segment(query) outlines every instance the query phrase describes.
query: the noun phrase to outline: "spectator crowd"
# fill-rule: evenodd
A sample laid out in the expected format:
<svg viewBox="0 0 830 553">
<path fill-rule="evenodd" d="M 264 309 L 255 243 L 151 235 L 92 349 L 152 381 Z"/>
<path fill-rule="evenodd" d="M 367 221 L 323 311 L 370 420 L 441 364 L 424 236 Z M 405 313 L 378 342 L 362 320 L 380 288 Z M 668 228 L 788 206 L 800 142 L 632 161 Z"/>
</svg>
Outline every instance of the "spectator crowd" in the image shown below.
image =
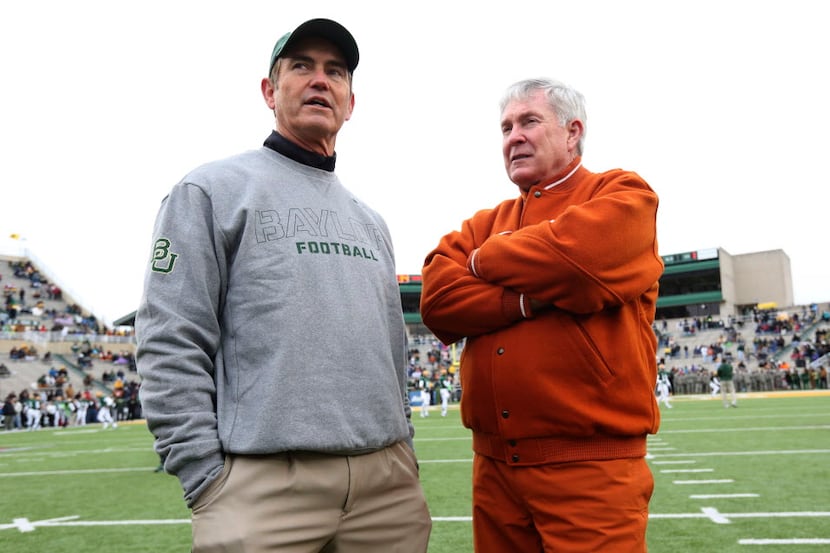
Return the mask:
<svg viewBox="0 0 830 553">
<path fill-rule="evenodd" d="M 59 287 L 47 281 L 29 261 L 9 261 L 8 266 L 18 283 L 3 282 L 4 305 L 0 313 L 0 331 L 6 333 L 22 331 L 58 332 L 64 340 L 75 340 L 71 347 L 73 371 L 53 363 L 51 351 L 40 355 L 33 343 L 11 347 L 8 356 L 10 363 L 41 361 L 50 367 L 28 388 L 7 393 L 3 405 L 3 425 L 6 430 L 81 425 L 99 421 L 99 413 L 111 413 L 114 422 L 141 418 L 137 379 L 129 378 L 136 372 L 134 355 L 128 351 L 113 352 L 86 339 L 87 335 L 99 335 L 102 329 L 95 317 L 83 314 L 78 305 L 68 305 L 62 310 L 47 307 L 44 300 L 61 300 L 64 294 Z M 723 359 L 734 364 L 734 381 L 737 392 L 830 389 L 827 369 L 830 350 L 827 336 L 830 314 L 826 312 L 820 316 L 814 305 L 801 308 L 801 312 L 756 311 L 749 317 L 720 320 L 710 316 L 655 322 L 661 374 L 667 375 L 672 395 L 707 394 L 717 387 L 716 368 Z M 429 333 L 410 337 L 408 386 L 414 406 L 424 402 L 437 406 L 442 400 L 442 389 L 450 390 L 449 401 L 458 402 L 461 396 L 458 361 L 463 343 L 456 349 L 445 346 Z M 12 374 L 8 365 L 0 360 L 0 380 Z M 98 378 L 93 377 L 94 363 L 107 365 Z M 20 286 L 20 279 L 25 279 L 27 286 Z"/>
<path fill-rule="evenodd" d="M 12 347 L 9 353 L 10 364 L 17 362 L 31 363 L 40 362 L 51 366 L 30 385 L 17 392 L 6 393 L 2 409 L 3 429 L 8 430 L 34 430 L 46 427 L 82 426 L 91 423 L 103 423 L 105 428 L 110 425 L 117 426 L 118 421 L 141 419 L 142 415 L 138 394 L 140 385 L 138 379 L 130 377 L 135 371 L 135 361 L 132 352 L 122 351 L 116 354 L 85 341 L 73 344 L 72 349 L 75 362 L 70 370 L 64 365 L 53 365 L 54 358 L 49 351 L 39 358 L 37 350 L 33 345 L 27 344 Z M 93 361 L 106 364 L 108 368 L 102 370 L 100 380 L 93 377 Z M 5 363 L 0 363 L 0 378 L 10 375 L 11 371 Z M 73 373 L 80 378 L 80 383 L 72 378 Z"/>
<path fill-rule="evenodd" d="M 773 311 L 755 312 L 750 320 L 738 320 L 732 317 L 723 322 L 707 319 L 678 320 L 675 324 L 676 336 L 670 333 L 667 320 L 655 324 L 661 355 L 658 365 L 666 372 L 671 383 L 672 393 L 676 395 L 709 393 L 716 385 L 715 374 L 718 363 L 725 360 L 735 365 L 734 382 L 738 392 L 823 389 L 830 388 L 827 369 L 830 350 L 827 337 L 828 317 L 826 313 L 820 317 L 815 309 L 804 307 L 801 313 L 785 313 Z M 743 334 L 751 328 L 752 336 L 748 339 Z M 811 333 L 804 339 L 809 328 Z"/>
<path fill-rule="evenodd" d="M 65 340 L 77 335 L 113 335 L 115 331 L 108 329 L 98 321 L 94 315 L 87 313 L 76 303 L 64 302 L 64 292 L 60 287 L 50 281 L 29 261 L 7 260 L 8 269 L 15 279 L 6 279 L 0 274 L 3 292 L 3 307 L 0 311 L 0 332 L 6 335 L 25 332 L 55 333 Z"/>
</svg>

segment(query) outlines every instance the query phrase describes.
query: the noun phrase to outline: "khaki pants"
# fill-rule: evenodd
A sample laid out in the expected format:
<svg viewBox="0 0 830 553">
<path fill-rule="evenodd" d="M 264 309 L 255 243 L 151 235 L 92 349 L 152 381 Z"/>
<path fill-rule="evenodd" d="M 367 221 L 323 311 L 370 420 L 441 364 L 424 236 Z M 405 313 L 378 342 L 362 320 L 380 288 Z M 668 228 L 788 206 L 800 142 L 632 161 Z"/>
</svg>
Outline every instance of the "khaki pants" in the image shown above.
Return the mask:
<svg viewBox="0 0 830 553">
<path fill-rule="evenodd" d="M 737 401 L 735 385 L 733 380 L 725 380 L 721 382 L 721 393 L 724 406 L 727 407 L 729 406 L 729 399 L 731 399 L 731 405 L 737 405 Z"/>
<path fill-rule="evenodd" d="M 644 458 L 601 461 L 567 462 L 533 466 L 517 467 L 476 454 L 473 466 L 473 522 L 475 553 L 533 553 L 552 552 L 583 553 L 645 553 L 649 503 L 654 485 L 653 476 Z"/>
<path fill-rule="evenodd" d="M 372 553 L 426 553 L 432 524 L 420 483 L 414 453 L 406 443 L 399 443 L 376 452 L 358 456 L 341 456 L 302 452 L 255 456 L 227 456 L 222 474 L 198 497 L 192 511 L 193 553 Z"/>
</svg>

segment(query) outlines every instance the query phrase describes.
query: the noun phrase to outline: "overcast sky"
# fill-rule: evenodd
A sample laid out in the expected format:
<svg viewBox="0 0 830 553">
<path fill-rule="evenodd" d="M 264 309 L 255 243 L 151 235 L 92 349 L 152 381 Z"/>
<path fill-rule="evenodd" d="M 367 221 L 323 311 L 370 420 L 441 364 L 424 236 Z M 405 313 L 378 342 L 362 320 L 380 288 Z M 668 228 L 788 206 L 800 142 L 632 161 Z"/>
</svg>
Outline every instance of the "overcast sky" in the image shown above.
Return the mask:
<svg viewBox="0 0 830 553">
<path fill-rule="evenodd" d="M 152 225 L 161 199 L 185 173 L 204 162 L 259 147 L 275 124 L 259 93 L 273 44 L 280 35 L 310 17 L 330 17 L 343 23 L 355 35 L 362 56 L 355 77 L 356 107 L 337 140 L 337 172 L 345 185 L 384 215 L 392 231 L 399 273 L 420 273 L 424 257 L 440 238 L 476 211 L 518 194 L 506 176 L 501 159 L 498 102 L 505 87 L 521 78 L 545 76 L 571 83 L 587 97 L 588 119 L 584 166 L 596 172 L 619 167 L 639 172 L 660 196 L 658 227 L 661 255 L 721 246 L 732 255 L 783 248 L 791 260 L 796 304 L 830 300 L 830 273 L 827 164 L 830 93 L 827 74 L 830 34 L 821 1 L 791 0 L 502 2 L 427 0 L 415 2 L 141 1 L 5 2 L 0 9 L 0 187 L 0 245 L 12 233 L 86 305 L 107 323 L 136 309 L 150 252 Z"/>
</svg>

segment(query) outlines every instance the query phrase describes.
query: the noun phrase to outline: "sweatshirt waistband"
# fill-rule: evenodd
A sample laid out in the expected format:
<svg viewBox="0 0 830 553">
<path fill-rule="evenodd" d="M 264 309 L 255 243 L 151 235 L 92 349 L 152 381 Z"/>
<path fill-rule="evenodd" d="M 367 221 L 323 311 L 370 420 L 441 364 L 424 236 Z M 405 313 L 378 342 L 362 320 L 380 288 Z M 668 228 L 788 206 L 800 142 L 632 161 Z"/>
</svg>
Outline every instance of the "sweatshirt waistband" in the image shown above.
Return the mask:
<svg viewBox="0 0 830 553">
<path fill-rule="evenodd" d="M 646 453 L 646 436 L 621 437 L 598 436 L 582 438 L 557 437 L 553 438 L 530 438 L 511 440 L 492 435 L 480 433 L 473 433 L 473 448 L 474 452 L 506 463 L 510 465 L 525 466 L 553 463 L 598 460 L 605 460 L 644 457 Z"/>
</svg>

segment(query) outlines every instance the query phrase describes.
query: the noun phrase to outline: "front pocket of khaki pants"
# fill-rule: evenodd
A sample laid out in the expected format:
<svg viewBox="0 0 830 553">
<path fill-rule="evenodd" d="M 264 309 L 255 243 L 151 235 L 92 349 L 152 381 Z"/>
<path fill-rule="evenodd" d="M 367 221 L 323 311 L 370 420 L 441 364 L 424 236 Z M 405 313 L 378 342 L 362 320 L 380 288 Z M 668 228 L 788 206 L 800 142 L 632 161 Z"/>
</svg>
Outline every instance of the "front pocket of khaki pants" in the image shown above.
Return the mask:
<svg viewBox="0 0 830 553">
<path fill-rule="evenodd" d="M 224 462 L 223 468 L 213 481 L 211 481 L 205 489 L 199 496 L 194 503 L 192 509 L 193 514 L 197 514 L 208 506 L 219 496 L 225 485 L 229 477 L 232 464 L 232 455 L 226 455 Z"/>
</svg>

